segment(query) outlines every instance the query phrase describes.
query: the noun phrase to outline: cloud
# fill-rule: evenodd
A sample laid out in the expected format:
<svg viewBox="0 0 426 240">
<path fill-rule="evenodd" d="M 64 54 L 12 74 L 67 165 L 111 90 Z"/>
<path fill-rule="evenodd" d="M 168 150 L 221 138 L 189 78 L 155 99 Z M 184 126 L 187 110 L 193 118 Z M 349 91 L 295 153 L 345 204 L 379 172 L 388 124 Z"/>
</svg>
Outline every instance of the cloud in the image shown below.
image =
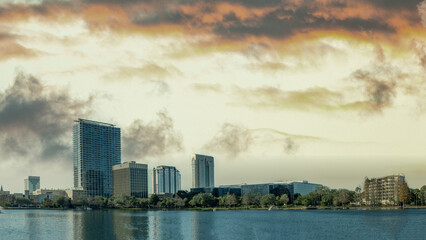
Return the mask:
<svg viewBox="0 0 426 240">
<path fill-rule="evenodd" d="M 193 85 L 192 83 L 192 88 L 197 91 L 210 92 L 221 93 L 223 90 L 222 86 L 219 84 L 208 84 L 198 83 L 194 83 Z"/>
<path fill-rule="evenodd" d="M 388 67 L 382 67 L 384 66 L 375 68 L 371 71 L 367 70 L 357 70 L 352 74 L 352 78 L 356 81 L 360 82 L 363 86 L 364 90 L 364 95 L 367 99 L 365 101 L 352 103 L 349 105 L 365 105 L 362 107 L 364 111 L 373 113 L 376 112 L 381 112 L 384 108 L 392 106 L 394 97 L 396 96 L 396 87 L 397 89 L 396 79 L 397 77 L 401 78 L 405 77 L 401 74 L 397 74 Z"/>
<path fill-rule="evenodd" d="M 235 87 L 233 95 L 238 98 L 238 102 L 250 107 L 258 107 L 277 108 L 284 109 L 303 110 L 307 111 L 311 110 L 334 111 L 342 108 L 343 100 L 343 96 L 341 93 L 333 91 L 320 87 L 314 87 L 299 91 L 284 91 L 275 87 L 263 87 L 251 89 L 246 89 Z"/>
<path fill-rule="evenodd" d="M 213 138 L 203 145 L 203 150 L 217 153 L 224 154 L 230 158 L 235 159 L 240 155 L 251 150 L 254 147 L 265 146 L 268 148 L 275 144 L 278 144 L 284 153 L 291 155 L 297 153 L 301 143 L 316 142 L 343 143 L 319 137 L 301 135 L 291 134 L 273 129 L 265 128 L 249 129 L 243 126 L 229 123 L 224 123 L 220 128 Z"/>
<path fill-rule="evenodd" d="M 299 145 L 291 138 L 286 138 L 285 141 L 284 147 L 284 151 L 288 154 L 293 154 L 297 152 L 299 147 Z"/>
<path fill-rule="evenodd" d="M 127 80 L 131 79 L 152 80 L 153 78 L 158 79 L 162 79 L 170 76 L 177 75 L 181 75 L 182 73 L 180 70 L 173 66 L 160 66 L 157 64 L 149 62 L 139 67 L 131 67 L 125 66 L 119 67 L 111 73 L 104 76 L 110 80 Z"/>
<path fill-rule="evenodd" d="M 73 123 L 73 119 L 87 115 L 91 111 L 92 97 L 85 101 L 73 99 L 66 90 L 56 89 L 52 90 L 42 84 L 39 79 L 21 72 L 17 74 L 13 85 L 0 94 L 0 142 L 1 148 L 0 153 L 6 160 L 17 159 L 21 159 L 39 161 L 48 161 L 71 160 L 71 145 L 70 136 Z"/>
<path fill-rule="evenodd" d="M 183 149 L 182 144 L 182 136 L 174 129 L 173 120 L 169 115 L 167 111 L 160 111 L 157 115 L 158 119 L 152 122 L 146 123 L 139 119 L 134 121 L 128 128 L 124 129 L 122 138 L 123 144 L 123 154 L 126 161 L 130 160 L 145 159 L 149 157 L 156 157 L 165 155 L 176 151 L 180 151 Z"/>
<path fill-rule="evenodd" d="M 224 123 L 221 128 L 216 134 L 209 142 L 204 145 L 204 149 L 208 151 L 225 153 L 227 155 L 233 158 L 237 157 L 241 153 L 247 150 L 252 142 L 253 139 L 250 133 L 246 128 L 235 125 L 228 123 Z"/>
<path fill-rule="evenodd" d="M 0 61 L 7 60 L 13 58 L 30 58 L 35 57 L 41 53 L 37 51 L 27 48 L 23 46 L 17 42 L 19 36 L 10 33 L 6 31 L 2 31 L 1 26 L 0 25 Z"/>
<path fill-rule="evenodd" d="M 426 27 L 426 1 L 422 1 L 421 3 L 417 5 L 418 11 L 421 18 L 421 22 L 424 27 Z"/>
<path fill-rule="evenodd" d="M 411 45 L 417 57 L 418 57 L 420 66 L 422 66 L 425 70 L 426 68 L 426 44 L 424 41 L 416 39 L 414 39 L 411 41 Z"/>
</svg>

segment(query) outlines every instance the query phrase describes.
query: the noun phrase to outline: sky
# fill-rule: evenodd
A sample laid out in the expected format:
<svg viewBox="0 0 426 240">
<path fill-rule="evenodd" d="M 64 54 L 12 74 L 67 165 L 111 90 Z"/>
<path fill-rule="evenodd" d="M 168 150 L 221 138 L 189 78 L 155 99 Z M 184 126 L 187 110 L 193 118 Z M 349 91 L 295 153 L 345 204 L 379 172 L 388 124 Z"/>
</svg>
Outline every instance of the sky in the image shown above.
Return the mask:
<svg viewBox="0 0 426 240">
<path fill-rule="evenodd" d="M 191 153 L 197 153 L 215 156 L 215 181 L 217 185 L 297 180 L 306 180 L 335 188 L 353 189 L 363 183 L 365 177 L 379 177 L 398 173 L 405 174 L 409 187 L 416 188 L 426 185 L 426 17 L 426 1 L 410 0 L 343 1 L 339 0 L 219 0 L 215 1 L 201 0 L 56 0 L 0 0 L 0 184 L 12 192 L 24 192 L 24 178 L 30 175 L 40 176 L 42 188 L 68 188 L 73 186 L 72 131 L 74 120 L 82 118 L 116 124 L 122 130 L 122 161 L 134 161 L 148 164 L 150 168 L 160 165 L 175 165 L 182 173 L 182 188 L 191 188 Z"/>
</svg>

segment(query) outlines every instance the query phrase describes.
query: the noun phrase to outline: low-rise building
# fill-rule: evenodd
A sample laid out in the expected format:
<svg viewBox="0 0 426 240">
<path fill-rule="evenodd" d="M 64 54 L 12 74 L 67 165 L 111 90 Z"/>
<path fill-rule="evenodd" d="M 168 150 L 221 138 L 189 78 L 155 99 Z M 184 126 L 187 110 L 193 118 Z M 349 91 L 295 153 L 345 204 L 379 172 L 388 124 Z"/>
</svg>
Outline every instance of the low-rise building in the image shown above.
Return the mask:
<svg viewBox="0 0 426 240">
<path fill-rule="evenodd" d="M 3 190 L 3 186 L 1 186 L 0 191 L 0 196 L 10 195 L 10 191 L 5 191 Z"/>
<path fill-rule="evenodd" d="M 31 199 L 41 203 L 44 203 L 45 200 L 48 199 L 52 200 L 57 197 L 68 197 L 68 196 L 65 190 L 57 189 L 36 189 L 38 190 L 34 191 L 30 197 Z"/>
<path fill-rule="evenodd" d="M 295 181 L 291 182 L 292 186 L 293 184 L 294 194 L 298 194 L 302 195 L 302 196 L 314 191 L 318 188 L 324 186 L 320 184 L 309 183 L 308 181 L 304 180 L 302 181 Z"/>
<path fill-rule="evenodd" d="M 65 191 L 69 199 L 70 198 L 72 200 L 79 200 L 83 199 L 87 197 L 86 191 L 81 187 L 76 187 L 78 188 L 73 187 L 73 188 L 66 189 Z"/>
</svg>

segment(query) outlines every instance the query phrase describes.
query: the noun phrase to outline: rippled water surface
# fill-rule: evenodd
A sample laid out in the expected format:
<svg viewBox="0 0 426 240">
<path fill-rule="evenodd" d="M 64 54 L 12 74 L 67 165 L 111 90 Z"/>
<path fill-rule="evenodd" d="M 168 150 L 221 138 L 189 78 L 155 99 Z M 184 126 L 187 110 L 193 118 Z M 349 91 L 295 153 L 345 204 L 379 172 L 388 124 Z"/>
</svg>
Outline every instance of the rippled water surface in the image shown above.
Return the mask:
<svg viewBox="0 0 426 240">
<path fill-rule="evenodd" d="M 426 209 L 415 209 L 411 210 L 323 210 L 268 211 L 264 210 L 196 211 L 185 210 L 177 211 L 147 211 L 113 210 L 95 211 L 29 210 L 5 210 L 0 215 L 0 239 L 204 239 L 331 239 L 426 239 Z"/>
</svg>

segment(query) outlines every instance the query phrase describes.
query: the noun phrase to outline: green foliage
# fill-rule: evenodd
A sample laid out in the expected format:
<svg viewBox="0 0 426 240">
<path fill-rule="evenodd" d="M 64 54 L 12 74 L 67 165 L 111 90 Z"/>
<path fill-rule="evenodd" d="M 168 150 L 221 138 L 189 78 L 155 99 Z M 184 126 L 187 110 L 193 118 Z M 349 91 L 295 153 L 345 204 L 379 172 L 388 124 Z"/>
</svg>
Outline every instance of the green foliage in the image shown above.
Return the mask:
<svg viewBox="0 0 426 240">
<path fill-rule="evenodd" d="M 276 204 L 276 199 L 274 194 L 268 194 L 263 196 L 262 195 L 261 201 L 261 205 L 264 207 L 268 207 Z"/>
<path fill-rule="evenodd" d="M 290 199 L 289 198 L 287 194 L 282 194 L 284 195 L 280 195 L 282 196 L 278 198 L 278 204 L 281 205 L 286 205 L 288 204 Z"/>
<path fill-rule="evenodd" d="M 150 196 L 149 201 L 149 205 L 152 206 L 156 206 L 160 200 L 158 196 L 159 195 L 154 194 Z"/>
<path fill-rule="evenodd" d="M 196 195 L 195 195 L 189 203 L 191 206 L 202 207 L 212 207 L 217 205 L 216 202 L 216 198 L 210 193 L 200 193 Z"/>
<path fill-rule="evenodd" d="M 54 208 L 54 204 L 53 200 L 49 199 L 45 198 L 47 199 L 44 199 L 44 201 L 42 205 L 43 208 Z"/>
<path fill-rule="evenodd" d="M 256 206 L 256 207 L 260 206 L 261 202 L 261 200 L 262 196 L 259 194 L 245 194 L 242 198 L 242 202 L 241 200 L 242 205 L 247 206 Z"/>
</svg>

